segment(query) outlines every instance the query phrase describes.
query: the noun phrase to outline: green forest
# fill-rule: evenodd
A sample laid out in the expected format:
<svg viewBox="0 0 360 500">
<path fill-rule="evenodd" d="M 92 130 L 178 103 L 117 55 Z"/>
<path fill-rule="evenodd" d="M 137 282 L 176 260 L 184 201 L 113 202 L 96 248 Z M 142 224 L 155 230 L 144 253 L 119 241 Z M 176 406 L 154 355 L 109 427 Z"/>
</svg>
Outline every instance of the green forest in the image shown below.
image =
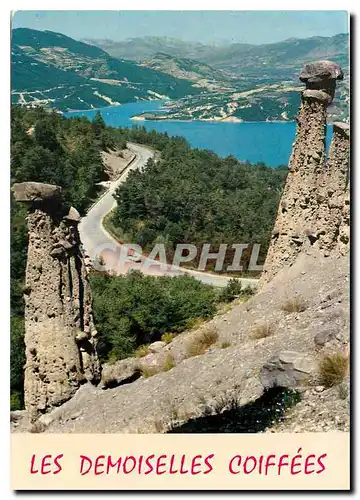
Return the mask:
<svg viewBox="0 0 360 500">
<path fill-rule="evenodd" d="M 203 243 L 211 243 L 211 251 L 216 252 L 221 244 L 229 244 L 225 262 L 231 263 L 233 258 L 232 244 L 236 243 L 249 244 L 249 249 L 245 251 L 243 261 L 246 269 L 253 244 L 261 244 L 258 264 L 262 264 L 265 258 L 278 204 L 287 172 L 287 167 L 270 168 L 261 163 L 253 165 L 247 162 L 240 162 L 232 156 L 223 159 L 210 151 L 191 148 L 183 137 L 169 137 L 166 133 L 148 132 L 143 128 L 122 131 L 130 139 L 141 144 L 147 144 L 161 152 L 161 161 L 150 160 L 143 170 L 132 171 L 129 175 L 127 181 L 118 188 L 115 195 L 117 206 L 111 218 L 112 225 L 121 239 L 141 245 L 145 250 L 149 250 L 157 243 L 164 243 L 171 260 L 176 244 L 181 243 L 195 244 L 198 248 L 198 260 Z M 214 268 L 214 262 L 209 261 L 209 269 Z"/>
<path fill-rule="evenodd" d="M 58 184 L 63 187 L 64 199 L 83 213 L 100 193 L 97 183 L 107 179 L 102 161 L 101 151 L 124 149 L 128 140 L 148 145 L 160 152 L 160 161 L 151 161 L 145 170 L 132 173 L 116 194 L 117 206 L 113 219 L 117 227 L 135 241 L 146 247 L 157 241 L 166 242 L 170 251 L 177 242 L 190 242 L 198 244 L 205 242 L 250 242 L 263 243 L 265 253 L 277 205 L 286 173 L 285 169 L 270 169 L 265 166 L 242 163 L 231 157 L 223 159 L 211 152 L 192 149 L 183 138 L 147 131 L 143 128 L 123 129 L 106 126 L 99 112 L 91 123 L 87 118 L 65 118 L 59 113 L 38 108 L 29 109 L 13 106 L 11 116 L 11 182 L 36 181 Z M 135 272 L 123 277 L 113 277 L 93 271 L 90 278 L 93 293 L 95 325 L 99 332 L 99 352 L 102 360 L 115 360 L 131 355 L 139 345 L 156 340 L 165 332 L 177 333 L 189 327 L 196 318 L 211 318 L 219 304 L 249 293 L 234 282 L 221 292 L 188 277 L 170 278 L 147 277 Z M 11 200 L 11 409 L 23 408 L 23 367 L 25 362 L 23 293 L 27 252 L 26 207 Z"/>
</svg>

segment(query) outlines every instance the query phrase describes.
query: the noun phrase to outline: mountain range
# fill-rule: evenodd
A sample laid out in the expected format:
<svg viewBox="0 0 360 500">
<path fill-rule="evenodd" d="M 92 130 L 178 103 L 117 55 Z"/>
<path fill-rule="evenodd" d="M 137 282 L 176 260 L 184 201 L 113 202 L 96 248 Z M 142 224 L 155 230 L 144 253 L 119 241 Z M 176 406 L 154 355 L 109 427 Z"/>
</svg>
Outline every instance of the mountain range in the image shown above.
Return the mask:
<svg viewBox="0 0 360 500">
<path fill-rule="evenodd" d="M 157 53 L 138 63 L 147 67 L 161 71 L 176 77 L 191 80 L 205 89 L 200 95 L 190 96 L 168 103 L 166 112 L 162 114 L 144 114 L 136 118 L 163 120 L 257 121 L 294 120 L 300 101 L 299 91 L 302 87 L 297 77 L 306 62 L 322 59 L 330 59 L 338 63 L 344 70 L 345 79 L 337 88 L 337 98 L 329 109 L 328 117 L 331 121 L 348 119 L 349 87 L 348 35 L 341 34 L 331 37 L 315 37 L 307 39 L 290 39 L 276 44 L 258 45 L 235 44 L 219 47 L 208 47 L 206 52 L 204 44 L 198 47 L 197 60 L 161 53 Z M 163 50 L 174 53 L 178 49 L 181 54 L 191 55 L 196 48 L 193 43 L 188 46 L 183 42 L 177 46 L 171 38 L 169 48 L 166 44 L 168 39 L 163 39 Z M 159 44 L 159 39 L 146 38 L 146 52 L 148 56 L 151 46 L 156 50 Z M 139 60 L 144 46 L 140 39 L 133 39 L 133 49 L 139 45 Z M 107 49 L 112 53 L 122 46 L 118 43 L 112 45 L 107 41 Z M 122 48 L 127 47 L 124 41 Z"/>
<path fill-rule="evenodd" d="M 168 110 L 164 115 L 143 115 L 143 119 L 185 119 L 247 121 L 280 120 L 292 120 L 298 106 L 300 85 L 298 79 L 299 72 L 304 63 L 319 59 L 330 59 L 340 64 L 344 70 L 345 78 L 339 89 L 335 107 L 330 112 L 330 118 L 343 119 L 348 118 L 349 85 L 348 34 L 341 34 L 330 37 L 316 37 L 305 39 L 289 39 L 282 42 L 264 45 L 235 44 L 214 46 L 163 37 L 145 37 L 116 42 L 109 40 L 91 40 L 77 41 L 59 33 L 19 28 L 12 31 L 12 101 L 26 105 L 39 104 L 55 107 L 60 110 L 93 108 L 142 100 L 169 99 Z"/>
<path fill-rule="evenodd" d="M 12 81 L 12 102 L 27 104 L 35 103 L 49 105 L 60 110 L 75 109 L 85 109 L 135 101 L 165 98 L 176 99 L 190 94 L 195 95 L 201 92 L 191 82 L 173 77 L 162 72 L 141 66 L 134 62 L 116 59 L 101 49 L 75 40 L 62 34 L 49 31 L 40 31 L 24 28 L 19 28 L 12 31 L 12 53 L 11 57 Z"/>
<path fill-rule="evenodd" d="M 342 65 L 348 65 L 348 34 L 338 34 L 331 37 L 313 37 L 305 39 L 291 38 L 277 43 L 257 45 L 238 43 L 218 46 L 184 41 L 166 37 L 152 37 L 134 38 L 119 42 L 108 40 L 101 40 L 87 39 L 86 43 L 98 46 L 114 57 L 132 60 L 140 62 L 150 59 L 158 53 L 165 53 L 172 57 L 194 59 L 209 64 L 217 69 L 222 69 L 242 73 L 244 69 L 264 67 L 265 63 L 269 68 L 283 68 L 300 67 L 306 62 L 317 59 L 330 59 Z"/>
<path fill-rule="evenodd" d="M 216 49 L 216 46 L 207 45 L 197 42 L 189 42 L 169 37 L 144 36 L 146 37 L 131 38 L 123 41 L 115 41 L 107 39 L 100 40 L 94 39 L 84 39 L 83 41 L 88 44 L 100 47 L 111 55 L 116 58 L 121 58 L 131 60 L 138 62 L 148 59 L 159 53 L 164 52 L 169 55 L 179 58 L 185 58 L 201 60 L 201 53 L 206 57 L 212 49 Z"/>
</svg>

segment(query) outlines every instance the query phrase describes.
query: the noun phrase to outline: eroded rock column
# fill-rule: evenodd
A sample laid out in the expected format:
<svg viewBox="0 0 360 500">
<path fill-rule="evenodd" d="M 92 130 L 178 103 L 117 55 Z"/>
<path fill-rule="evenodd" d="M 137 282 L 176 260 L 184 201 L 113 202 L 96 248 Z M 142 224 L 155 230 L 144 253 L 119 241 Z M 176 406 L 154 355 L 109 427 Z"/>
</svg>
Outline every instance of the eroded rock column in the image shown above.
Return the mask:
<svg viewBox="0 0 360 500">
<path fill-rule="evenodd" d="M 337 250 L 341 253 L 348 251 L 349 241 L 349 222 L 350 197 L 349 170 L 350 148 L 350 127 L 347 123 L 335 122 L 333 125 L 333 134 L 328 157 L 325 167 L 318 180 L 317 192 L 318 210 L 316 225 L 316 229 L 319 236 L 318 241 L 313 245 L 324 251 L 325 255 Z"/>
<path fill-rule="evenodd" d="M 300 80 L 306 84 L 306 88 L 301 94 L 301 103 L 299 113 L 297 117 L 297 128 L 295 140 L 289 162 L 289 172 L 282 197 L 279 206 L 274 229 L 263 271 L 260 281 L 260 286 L 266 282 L 270 281 L 284 265 L 292 264 L 299 252 L 310 246 L 314 245 L 320 236 L 318 225 L 318 197 L 319 179 L 325 169 L 326 137 L 326 111 L 334 96 L 336 80 L 343 78 L 343 74 L 338 65 L 329 61 L 320 61 L 305 66 L 300 75 Z"/>
<path fill-rule="evenodd" d="M 100 366 L 96 351 L 96 332 L 92 320 L 92 297 L 86 274 L 77 225 L 80 218 L 76 210 L 63 205 L 60 187 L 41 183 L 27 182 L 13 185 L 15 200 L 27 203 L 29 210 L 28 220 L 29 240 L 25 291 L 25 333 L 26 359 L 24 388 L 25 396 L 25 405 L 32 421 L 41 414 L 71 398 L 82 383 L 88 380 L 96 384 L 100 378 Z"/>
</svg>

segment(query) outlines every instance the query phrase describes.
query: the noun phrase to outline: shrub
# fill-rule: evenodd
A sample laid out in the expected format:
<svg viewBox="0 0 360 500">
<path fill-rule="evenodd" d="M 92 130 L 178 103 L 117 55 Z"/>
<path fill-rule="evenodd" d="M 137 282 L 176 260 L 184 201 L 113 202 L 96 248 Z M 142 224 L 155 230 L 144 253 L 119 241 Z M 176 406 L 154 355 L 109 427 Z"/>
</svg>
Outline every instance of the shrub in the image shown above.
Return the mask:
<svg viewBox="0 0 360 500">
<path fill-rule="evenodd" d="M 282 310 L 289 313 L 303 312 L 306 308 L 306 303 L 303 298 L 297 296 L 295 297 L 287 300 L 282 306 Z"/>
<path fill-rule="evenodd" d="M 232 277 L 228 282 L 226 287 L 221 290 L 219 297 L 219 301 L 227 303 L 232 301 L 237 298 L 241 297 L 248 298 L 253 294 L 253 290 L 248 286 L 245 288 L 243 288 L 241 281 Z"/>
<path fill-rule="evenodd" d="M 237 397 L 234 395 L 229 396 L 225 394 L 220 395 L 216 396 L 215 401 L 213 407 L 214 414 L 220 414 L 226 410 L 234 409 L 235 410 L 240 408 L 240 405 Z"/>
<path fill-rule="evenodd" d="M 111 351 L 109 354 L 107 361 L 108 364 L 111 365 L 115 364 L 118 360 L 118 359 L 117 355 L 115 351 Z"/>
<path fill-rule="evenodd" d="M 192 357 L 204 354 L 210 346 L 214 344 L 218 339 L 219 335 L 217 329 L 214 327 L 208 327 L 195 335 L 191 341 L 186 345 L 186 349 L 187 357 Z"/>
<path fill-rule="evenodd" d="M 257 339 L 265 338 L 271 335 L 272 335 L 273 331 L 272 325 L 266 322 L 262 323 L 260 323 L 254 326 L 251 333 L 252 338 Z"/>
<path fill-rule="evenodd" d="M 319 364 L 319 372 L 321 383 L 326 387 L 331 387 L 339 384 L 343 381 L 346 376 L 348 371 L 349 363 L 348 357 L 341 353 L 335 353 L 337 354 L 327 355 L 321 360 Z"/>
<path fill-rule="evenodd" d="M 10 402 L 11 410 L 19 410 L 24 408 L 24 393 L 23 389 L 24 375 L 24 367 L 26 360 L 25 354 L 24 333 L 24 319 L 13 315 L 11 318 L 11 329 L 10 361 L 11 366 L 10 375 L 10 387 L 11 397 Z"/>
<path fill-rule="evenodd" d="M 10 409 L 11 411 L 24 409 L 23 408 L 23 398 L 21 393 L 19 392 L 12 392 L 10 396 Z"/>
<path fill-rule="evenodd" d="M 170 354 L 168 354 L 161 366 L 161 371 L 165 372 L 170 370 L 175 366 L 175 362 L 174 357 Z"/>
</svg>

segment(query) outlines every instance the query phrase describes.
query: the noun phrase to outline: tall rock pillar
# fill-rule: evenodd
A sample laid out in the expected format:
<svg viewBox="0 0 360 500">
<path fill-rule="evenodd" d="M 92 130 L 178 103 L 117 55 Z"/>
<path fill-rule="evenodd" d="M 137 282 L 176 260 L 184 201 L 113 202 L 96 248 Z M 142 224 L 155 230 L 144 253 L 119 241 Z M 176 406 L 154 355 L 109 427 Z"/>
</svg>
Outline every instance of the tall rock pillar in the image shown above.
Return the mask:
<svg viewBox="0 0 360 500">
<path fill-rule="evenodd" d="M 28 221 L 29 239 L 24 296 L 25 300 L 25 333 L 26 359 L 24 388 L 25 396 L 25 406 L 33 422 L 41 414 L 71 398 L 82 383 L 88 380 L 96 384 L 100 378 L 100 366 L 96 351 L 96 333 L 92 319 L 91 293 L 86 273 L 77 225 L 80 218 L 75 208 L 64 207 L 60 187 L 36 182 L 26 182 L 13 185 L 15 200 L 26 203 L 29 208 Z"/>
<path fill-rule="evenodd" d="M 319 178 L 317 189 L 318 212 L 316 224 L 316 228 L 319 238 L 315 246 L 324 251 L 325 255 L 329 254 L 330 252 L 337 251 L 341 254 L 345 254 L 349 247 L 350 215 L 350 190 L 349 171 L 350 149 L 350 127 L 347 123 L 335 122 L 333 125 L 333 134 L 327 161 L 324 169 Z"/>
<path fill-rule="evenodd" d="M 326 161 L 326 111 L 334 96 L 336 81 L 343 78 L 343 73 L 339 66 L 329 61 L 319 61 L 305 66 L 300 75 L 300 80 L 306 84 L 306 88 L 301 94 L 301 103 L 299 113 L 297 117 L 297 127 L 295 140 L 289 162 L 289 172 L 282 197 L 279 206 L 274 229 L 260 282 L 260 286 L 266 282 L 270 281 L 284 265 L 292 264 L 300 251 L 307 247 L 315 244 L 320 236 L 317 226 L 318 216 L 318 189 L 319 179 L 324 172 Z"/>
</svg>

